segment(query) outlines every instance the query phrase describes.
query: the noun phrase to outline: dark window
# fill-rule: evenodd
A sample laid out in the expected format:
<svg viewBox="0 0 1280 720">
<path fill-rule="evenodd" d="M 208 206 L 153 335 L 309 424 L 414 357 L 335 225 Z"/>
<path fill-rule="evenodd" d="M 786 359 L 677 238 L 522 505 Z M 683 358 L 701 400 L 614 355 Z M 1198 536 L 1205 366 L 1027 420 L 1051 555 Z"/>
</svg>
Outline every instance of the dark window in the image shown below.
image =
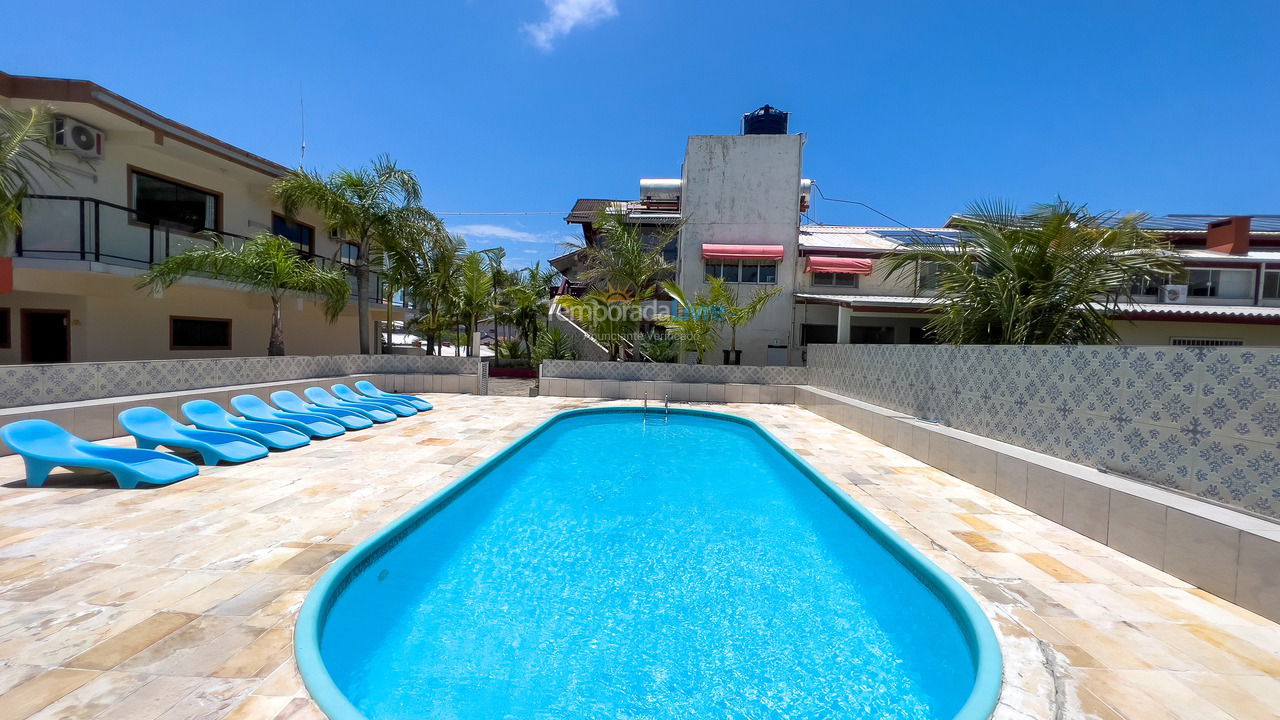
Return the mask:
<svg viewBox="0 0 1280 720">
<path fill-rule="evenodd" d="M 11 312 L 9 308 L 0 308 L 0 348 L 11 348 L 11 323 L 10 318 Z"/>
<path fill-rule="evenodd" d="M 858 288 L 858 276 L 854 274 L 842 273 L 813 273 L 813 285 L 820 285 Z"/>
<path fill-rule="evenodd" d="M 909 342 L 912 344 L 936 344 L 936 338 L 933 332 L 928 328 L 924 326 L 913 326 L 909 328 Z"/>
<path fill-rule="evenodd" d="M 138 221 L 162 225 L 189 232 L 217 229 L 220 199 L 218 195 L 172 181 L 135 171 L 132 175 L 132 203 L 137 212 Z"/>
<path fill-rule="evenodd" d="M 892 326 L 882 326 L 878 327 L 870 326 L 853 326 L 851 329 L 851 342 L 855 344 L 894 344 L 895 330 Z"/>
<path fill-rule="evenodd" d="M 1264 298 L 1273 299 L 1280 299 L 1280 271 L 1267 271 L 1264 276 L 1263 292 L 1262 294 Z"/>
<path fill-rule="evenodd" d="M 739 264 L 736 262 L 731 262 L 722 264 L 722 272 L 721 277 L 727 282 L 735 283 L 739 281 Z"/>
<path fill-rule="evenodd" d="M 705 265 L 705 271 L 707 276 L 714 278 L 718 278 L 722 276 L 722 265 L 718 263 L 707 262 Z"/>
<path fill-rule="evenodd" d="M 1205 269 L 1195 268 L 1188 271 L 1189 296 L 1214 297 L 1234 299 L 1252 299 L 1254 276 L 1252 270 L 1227 269 Z"/>
<path fill-rule="evenodd" d="M 744 263 L 741 267 L 740 283 L 759 283 L 759 266 L 755 264 L 748 264 Z"/>
<path fill-rule="evenodd" d="M 272 233 L 287 239 L 300 251 L 309 254 L 314 254 L 314 243 L 315 231 L 313 227 L 305 224 L 290 221 L 284 216 L 277 214 L 272 215 Z"/>
<path fill-rule="evenodd" d="M 710 261 L 705 261 L 705 269 L 708 276 L 721 278 L 726 282 L 735 283 L 766 284 L 775 284 L 777 280 L 777 268 L 775 264 L 761 264 L 731 260 L 718 262 Z"/>
<path fill-rule="evenodd" d="M 837 342 L 837 325 L 809 324 L 802 324 L 801 329 L 801 345 L 806 346 L 810 344 L 833 344 Z"/>
<path fill-rule="evenodd" d="M 759 282 L 765 284 L 772 284 L 776 283 L 776 265 L 772 264 L 763 264 L 759 266 Z"/>
<path fill-rule="evenodd" d="M 231 319 L 183 317 L 171 316 L 171 350 L 204 349 L 231 349 Z"/>
<path fill-rule="evenodd" d="M 676 240 L 672 239 L 663 246 L 663 260 L 668 263 L 675 263 L 678 256 L 678 246 Z"/>
</svg>

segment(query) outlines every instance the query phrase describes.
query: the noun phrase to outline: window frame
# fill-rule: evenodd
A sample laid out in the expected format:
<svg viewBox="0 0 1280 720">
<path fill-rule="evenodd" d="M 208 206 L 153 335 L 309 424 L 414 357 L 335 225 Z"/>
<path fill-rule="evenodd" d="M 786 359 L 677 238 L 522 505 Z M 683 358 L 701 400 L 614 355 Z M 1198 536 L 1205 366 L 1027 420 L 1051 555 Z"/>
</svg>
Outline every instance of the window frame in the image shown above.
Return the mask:
<svg viewBox="0 0 1280 720">
<path fill-rule="evenodd" d="M 1255 300 L 1257 289 L 1256 285 L 1257 279 L 1256 269 L 1249 268 L 1197 267 L 1193 266 L 1186 269 L 1187 273 L 1186 279 L 1188 288 L 1187 293 L 1188 298 L 1205 298 L 1223 301 L 1238 301 L 1247 300 L 1251 303 Z M 1224 272 L 1248 273 L 1251 279 L 1247 285 L 1249 289 L 1247 296 L 1223 296 L 1217 293 L 1222 285 L 1221 281 L 1214 282 L 1212 273 L 1218 273 L 1219 279 Z M 1214 292 L 1213 294 L 1198 294 L 1194 288 L 1195 284 L 1192 278 L 1196 272 L 1209 273 L 1210 277 L 1208 284 Z"/>
<path fill-rule="evenodd" d="M 1280 300 L 1280 269 L 1273 269 L 1267 268 L 1262 271 L 1263 276 L 1260 299 L 1265 300 Z M 1274 279 L 1275 284 L 1274 293 L 1276 294 L 1268 295 L 1267 283 L 1269 279 Z"/>
<path fill-rule="evenodd" d="M 313 225 L 296 220 L 291 221 L 282 213 L 276 212 L 272 212 L 272 232 L 276 235 L 274 224 L 277 217 L 286 224 L 291 224 L 296 227 L 305 228 L 310 231 L 310 240 L 309 247 L 305 250 L 308 255 L 315 256 L 316 238 L 316 229 Z M 294 241 L 286 237 L 295 248 L 302 248 Z"/>
<path fill-rule="evenodd" d="M 219 233 L 223 231 L 225 198 L 223 193 L 130 164 L 126 166 L 127 173 L 126 190 L 128 205 L 131 210 L 129 222 L 135 226 L 166 228 L 171 232 L 194 236 L 204 232 L 212 232 Z M 213 197 L 215 201 L 215 227 L 190 230 L 166 224 L 160 221 L 150 223 L 143 221 L 137 203 L 136 175 L 141 175 L 169 183 Z"/>
<path fill-rule="evenodd" d="M 220 350 L 231 350 L 234 342 L 233 335 L 234 324 L 232 318 L 204 317 L 199 316 L 169 315 L 169 350 L 174 351 Z M 226 346 L 199 345 L 195 346 L 175 345 L 175 321 L 184 321 L 222 322 L 226 324 L 227 330 L 227 342 Z"/>
<path fill-rule="evenodd" d="M 858 288 L 860 284 L 859 276 L 857 274 L 847 273 L 815 272 L 810 273 L 810 284 L 816 287 Z M 819 276 L 830 276 L 833 282 L 819 282 Z M 838 282 L 836 281 L 842 279 L 852 280 L 850 282 Z"/>
<path fill-rule="evenodd" d="M 732 261 L 718 260 L 704 260 L 704 272 L 703 277 L 705 282 L 708 277 L 722 278 L 727 283 L 754 285 L 778 285 L 778 262 L 747 261 L 741 260 Z M 757 268 L 756 273 L 757 280 L 747 281 L 742 279 L 744 266 L 753 266 Z M 773 267 L 772 281 L 759 281 L 760 274 L 759 267 Z M 724 278 L 724 270 L 725 266 L 737 268 L 734 279 Z M 714 272 L 710 269 L 714 266 L 718 269 Z"/>
</svg>

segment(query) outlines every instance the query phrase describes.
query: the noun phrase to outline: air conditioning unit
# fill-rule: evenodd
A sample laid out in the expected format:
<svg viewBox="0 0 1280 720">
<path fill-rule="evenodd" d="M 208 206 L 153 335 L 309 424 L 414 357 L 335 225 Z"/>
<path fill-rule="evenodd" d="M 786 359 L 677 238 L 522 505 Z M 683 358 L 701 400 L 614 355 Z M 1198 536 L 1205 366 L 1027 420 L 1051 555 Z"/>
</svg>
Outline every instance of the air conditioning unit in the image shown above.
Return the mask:
<svg viewBox="0 0 1280 720">
<path fill-rule="evenodd" d="M 1188 285 L 1164 285 L 1159 288 L 1159 302 L 1170 304 L 1185 304 L 1187 300 Z"/>
<path fill-rule="evenodd" d="M 99 158 L 103 156 L 104 132 L 66 116 L 57 116 L 54 121 L 54 142 L 57 147 L 82 157 L 91 158 Z"/>
</svg>

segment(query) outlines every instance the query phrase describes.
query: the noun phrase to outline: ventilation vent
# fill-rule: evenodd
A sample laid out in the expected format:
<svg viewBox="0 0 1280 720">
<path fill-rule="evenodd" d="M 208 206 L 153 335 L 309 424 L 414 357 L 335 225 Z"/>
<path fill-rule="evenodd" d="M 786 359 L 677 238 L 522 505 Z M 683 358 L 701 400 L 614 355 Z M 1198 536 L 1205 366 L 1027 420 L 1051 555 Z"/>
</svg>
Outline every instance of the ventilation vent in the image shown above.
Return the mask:
<svg viewBox="0 0 1280 720">
<path fill-rule="evenodd" d="M 1173 337 L 1169 343 L 1174 346 L 1210 347 L 1243 346 L 1245 341 L 1237 339 L 1201 338 L 1185 337 Z"/>
</svg>

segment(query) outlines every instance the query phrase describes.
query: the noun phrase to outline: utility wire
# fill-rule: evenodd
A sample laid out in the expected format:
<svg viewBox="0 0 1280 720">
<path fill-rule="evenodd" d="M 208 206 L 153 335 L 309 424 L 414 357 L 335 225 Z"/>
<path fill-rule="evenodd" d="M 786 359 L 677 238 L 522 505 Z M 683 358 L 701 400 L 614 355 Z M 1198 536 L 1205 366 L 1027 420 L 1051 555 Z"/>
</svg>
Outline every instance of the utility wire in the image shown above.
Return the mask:
<svg viewBox="0 0 1280 720">
<path fill-rule="evenodd" d="M 910 226 L 864 202 L 853 200 L 834 198 L 828 198 L 823 192 L 820 186 L 815 182 L 811 184 L 818 193 L 820 198 L 825 201 L 842 203 L 854 205 L 862 207 L 876 214 L 905 229 L 915 232 L 936 237 L 954 244 L 955 238 L 946 236 L 938 233 Z"/>
</svg>

